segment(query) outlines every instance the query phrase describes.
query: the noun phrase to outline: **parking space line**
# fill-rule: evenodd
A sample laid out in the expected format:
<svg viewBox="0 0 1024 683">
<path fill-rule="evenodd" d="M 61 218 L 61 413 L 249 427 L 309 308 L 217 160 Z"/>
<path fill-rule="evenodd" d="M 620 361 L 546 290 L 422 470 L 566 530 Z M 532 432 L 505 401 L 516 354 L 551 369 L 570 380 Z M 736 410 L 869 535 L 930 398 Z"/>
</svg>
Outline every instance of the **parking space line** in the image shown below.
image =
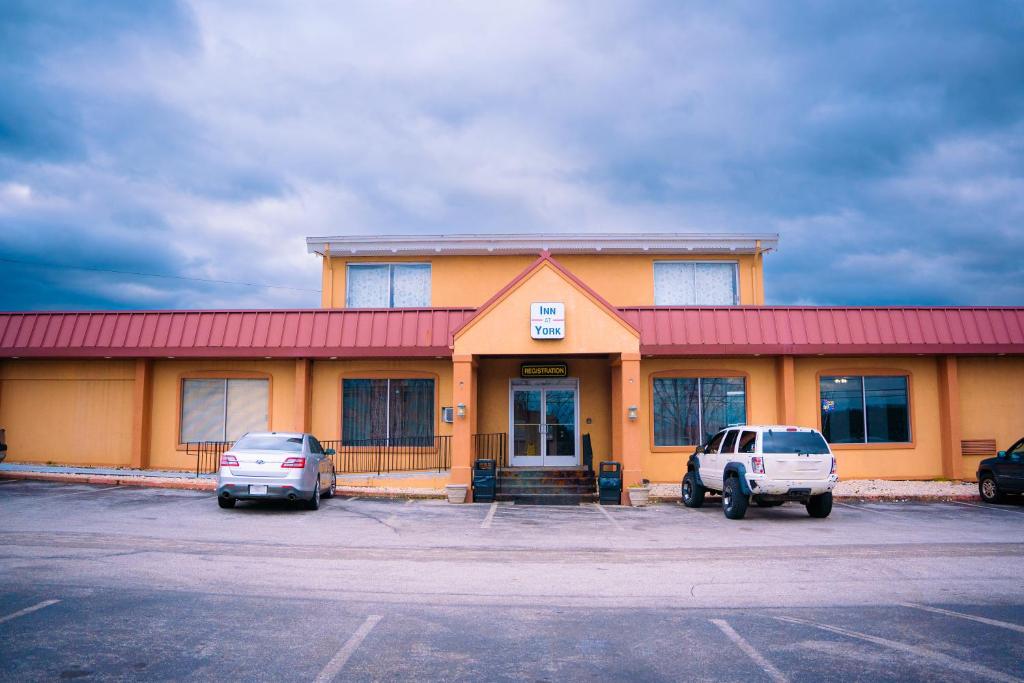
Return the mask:
<svg viewBox="0 0 1024 683">
<path fill-rule="evenodd" d="M 41 602 L 37 604 L 23 609 L 2 617 L 0 617 L 0 624 L 36 611 L 60 602 L 58 599 L 49 599 Z"/>
<path fill-rule="evenodd" d="M 118 485 L 111 486 L 97 489 L 91 489 L 66 493 L 61 493 L 46 497 L 48 498 L 61 497 L 65 497 L 89 493 L 106 491 L 114 489 L 123 488 L 122 486 Z"/>
<path fill-rule="evenodd" d="M 1008 622 L 943 609 L 929 606 L 912 603 L 899 603 L 904 606 L 943 615 L 956 617 L 1014 631 L 1024 634 L 1024 626 Z"/>
<path fill-rule="evenodd" d="M 592 503 L 609 521 L 617 530 L 622 531 L 623 528 L 616 518 L 615 520 L 612 516 L 604 507 L 603 505 L 596 503 Z"/>
<path fill-rule="evenodd" d="M 334 680 L 341 671 L 347 662 L 370 632 L 383 618 L 379 615 L 370 615 L 359 628 L 345 643 L 333 658 L 328 662 L 315 679 L 315 683 L 327 683 Z"/>
<path fill-rule="evenodd" d="M 14 483 L 18 481 L 23 481 L 25 480 L 13 479 L 3 479 L 5 480 L 0 480 L 0 485 Z"/>
<path fill-rule="evenodd" d="M 768 675 L 771 679 L 777 683 L 787 683 L 788 679 L 782 672 L 773 665 L 767 659 L 754 649 L 752 645 L 732 628 L 730 624 L 724 620 L 718 619 L 710 619 L 711 622 L 738 647 Z"/>
<path fill-rule="evenodd" d="M 858 511 L 866 512 L 891 517 L 898 517 L 900 516 L 892 512 L 876 510 L 834 501 L 833 504 L 839 506 Z"/>
<path fill-rule="evenodd" d="M 879 646 L 906 653 L 932 662 L 947 668 L 954 669 L 970 674 L 976 677 L 1009 683 L 1020 683 L 1021 679 L 995 670 L 982 665 L 957 659 L 942 653 L 905 643 L 824 624 L 809 621 L 792 617 L 778 617 L 771 617 L 780 621 L 807 626 L 872 643 Z"/>
<path fill-rule="evenodd" d="M 480 526 L 480 528 L 485 529 L 490 528 L 497 509 L 498 505 L 497 501 L 492 502 L 488 511 L 485 517 Z"/>
<path fill-rule="evenodd" d="M 962 501 L 949 501 L 958 505 L 968 506 L 978 508 L 989 510 L 993 510 L 1021 514 L 1024 510 L 1019 510 L 1012 508 L 999 507 L 992 505 L 984 505 L 964 502 Z"/>
</svg>

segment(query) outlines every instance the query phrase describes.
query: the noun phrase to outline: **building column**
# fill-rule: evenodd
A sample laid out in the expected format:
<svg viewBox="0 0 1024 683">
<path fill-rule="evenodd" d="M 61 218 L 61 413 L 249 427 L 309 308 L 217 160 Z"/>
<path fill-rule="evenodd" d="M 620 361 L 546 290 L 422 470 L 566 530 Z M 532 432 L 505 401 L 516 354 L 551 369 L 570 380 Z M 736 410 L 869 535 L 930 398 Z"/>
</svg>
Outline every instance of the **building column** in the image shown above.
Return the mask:
<svg viewBox="0 0 1024 683">
<path fill-rule="evenodd" d="M 477 432 L 476 377 L 477 373 L 475 358 L 471 355 L 454 355 L 453 360 L 453 406 L 455 411 L 452 441 L 452 450 L 451 483 L 468 485 L 467 502 L 472 502 L 471 478 L 472 472 L 472 437 Z M 464 407 L 464 415 L 460 415 L 460 405 Z"/>
<path fill-rule="evenodd" d="M 311 394 L 312 360 L 304 358 L 295 359 L 295 372 L 293 410 L 293 430 L 303 432 L 311 432 Z"/>
<path fill-rule="evenodd" d="M 776 362 L 777 406 L 777 419 L 780 424 L 796 425 L 795 372 L 795 362 L 793 356 L 779 356 Z"/>
<path fill-rule="evenodd" d="M 148 469 L 150 464 L 151 423 L 152 405 L 152 373 L 153 363 L 151 359 L 136 359 L 135 366 L 133 392 L 133 411 L 131 445 L 131 467 L 138 469 Z"/>
<path fill-rule="evenodd" d="M 642 444 L 641 414 L 646 407 L 640 406 L 640 355 L 635 353 L 623 353 L 613 364 L 613 410 L 618 409 L 617 414 L 613 412 L 613 447 L 617 447 L 620 460 L 622 464 L 623 482 L 622 504 L 629 505 L 628 486 L 642 481 L 641 448 Z M 633 420 L 629 418 L 631 410 L 636 416 Z M 618 434 L 614 426 L 618 424 Z"/>
<path fill-rule="evenodd" d="M 960 479 L 964 475 L 961 471 L 961 430 L 960 397 L 958 379 L 958 364 L 956 356 L 943 356 L 938 358 L 940 436 L 941 440 L 942 474 L 946 479 Z"/>
</svg>

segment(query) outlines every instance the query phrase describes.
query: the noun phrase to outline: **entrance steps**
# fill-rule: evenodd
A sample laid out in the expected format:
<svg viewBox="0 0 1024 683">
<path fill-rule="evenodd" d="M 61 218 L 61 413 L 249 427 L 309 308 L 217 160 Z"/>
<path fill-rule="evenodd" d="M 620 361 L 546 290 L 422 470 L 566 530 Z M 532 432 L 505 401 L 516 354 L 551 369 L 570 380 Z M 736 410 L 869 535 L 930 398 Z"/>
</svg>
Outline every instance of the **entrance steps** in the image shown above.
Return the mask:
<svg viewBox="0 0 1024 683">
<path fill-rule="evenodd" d="M 576 505 L 586 502 L 597 502 L 597 498 L 595 472 L 579 467 L 569 468 L 547 467 L 514 467 L 499 469 L 496 496 L 496 500 L 532 505 Z"/>
</svg>

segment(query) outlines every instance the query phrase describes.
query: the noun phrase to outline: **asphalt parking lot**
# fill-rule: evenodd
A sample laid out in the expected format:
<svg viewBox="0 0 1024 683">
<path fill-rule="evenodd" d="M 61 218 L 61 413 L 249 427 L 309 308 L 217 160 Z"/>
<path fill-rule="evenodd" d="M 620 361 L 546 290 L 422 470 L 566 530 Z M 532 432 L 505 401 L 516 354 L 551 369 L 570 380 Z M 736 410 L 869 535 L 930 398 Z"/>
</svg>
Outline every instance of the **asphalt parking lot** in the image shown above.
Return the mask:
<svg viewBox="0 0 1024 683">
<path fill-rule="evenodd" d="M 812 520 L 800 506 L 752 510 L 743 522 L 725 520 L 717 503 L 696 511 L 670 504 L 641 509 L 590 506 L 550 508 L 353 498 L 334 498 L 317 513 L 264 502 L 221 511 L 210 493 L 3 481 L 0 490 L 0 680 L 409 680 L 867 680 L 1024 680 L 1023 507 L 959 503 L 841 504 L 827 520 Z"/>
</svg>

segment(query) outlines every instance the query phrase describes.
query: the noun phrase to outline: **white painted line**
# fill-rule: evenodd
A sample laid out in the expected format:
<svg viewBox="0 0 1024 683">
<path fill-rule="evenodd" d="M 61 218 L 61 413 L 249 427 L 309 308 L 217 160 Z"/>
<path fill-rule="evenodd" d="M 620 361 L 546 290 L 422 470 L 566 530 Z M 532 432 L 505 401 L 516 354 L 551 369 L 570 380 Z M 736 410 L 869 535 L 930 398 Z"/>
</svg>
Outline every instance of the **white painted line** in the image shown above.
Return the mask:
<svg viewBox="0 0 1024 683">
<path fill-rule="evenodd" d="M 971 675 L 977 678 L 982 678 L 1009 683 L 1020 683 L 1021 679 L 1012 676 L 975 663 L 959 660 L 948 655 L 921 647 L 845 629 L 791 617 L 771 617 L 780 621 L 808 626 L 872 643 L 880 646 L 912 655 L 948 669 L 954 669 Z"/>
<path fill-rule="evenodd" d="M 1014 508 L 1000 507 L 993 505 L 984 505 L 964 502 L 962 501 L 949 501 L 959 505 L 968 506 L 983 509 L 1014 513 L 1022 513 L 1024 510 L 1019 510 Z"/>
<path fill-rule="evenodd" d="M 341 502 L 352 502 L 359 499 L 361 497 L 359 496 L 355 496 L 348 498 Z"/>
<path fill-rule="evenodd" d="M 480 526 L 484 529 L 490 528 L 498 505 L 497 501 L 492 502 L 486 515 Z"/>
<path fill-rule="evenodd" d="M 839 506 L 859 511 L 882 515 L 889 517 L 898 517 L 900 516 L 892 512 L 876 510 L 834 501 L 833 504 Z"/>
<path fill-rule="evenodd" d="M 60 600 L 54 599 L 41 602 L 37 604 L 2 617 L 0 617 L 0 624 L 36 611 L 60 602 Z"/>
<path fill-rule="evenodd" d="M 604 507 L 604 506 L 597 503 L 592 504 L 607 518 L 616 529 L 621 531 L 624 529 L 619 522 L 615 519 L 612 516 Z"/>
<path fill-rule="evenodd" d="M 315 683 L 327 683 L 334 680 L 341 671 L 349 659 L 370 632 L 383 618 L 379 615 L 370 615 L 359 628 L 346 642 L 338 652 L 321 671 L 315 679 Z"/>
<path fill-rule="evenodd" d="M 0 485 L 14 483 L 18 481 L 22 481 L 24 480 L 12 479 L 3 479 L 5 480 L 0 480 Z"/>
<path fill-rule="evenodd" d="M 710 619 L 710 621 L 741 649 L 749 658 L 762 668 L 771 679 L 777 683 L 788 683 L 786 676 L 757 651 L 739 634 L 724 620 L 718 619 Z"/>
<path fill-rule="evenodd" d="M 405 500 L 407 501 L 403 504 L 407 506 L 413 504 L 415 501 L 415 499 L 411 498 L 407 500 Z"/>
<path fill-rule="evenodd" d="M 1013 623 L 952 611 L 934 607 L 911 603 L 899 603 L 904 606 L 922 610 L 943 615 L 956 617 L 998 627 L 1022 633 L 1024 633 L 1024 626 Z"/>
<path fill-rule="evenodd" d="M 119 485 L 112 486 L 96 489 L 90 489 L 81 491 L 77 491 L 69 493 L 61 493 L 49 496 L 45 496 L 48 498 L 57 497 L 66 497 L 88 493 L 98 492 L 121 488 L 124 488 Z"/>
</svg>

